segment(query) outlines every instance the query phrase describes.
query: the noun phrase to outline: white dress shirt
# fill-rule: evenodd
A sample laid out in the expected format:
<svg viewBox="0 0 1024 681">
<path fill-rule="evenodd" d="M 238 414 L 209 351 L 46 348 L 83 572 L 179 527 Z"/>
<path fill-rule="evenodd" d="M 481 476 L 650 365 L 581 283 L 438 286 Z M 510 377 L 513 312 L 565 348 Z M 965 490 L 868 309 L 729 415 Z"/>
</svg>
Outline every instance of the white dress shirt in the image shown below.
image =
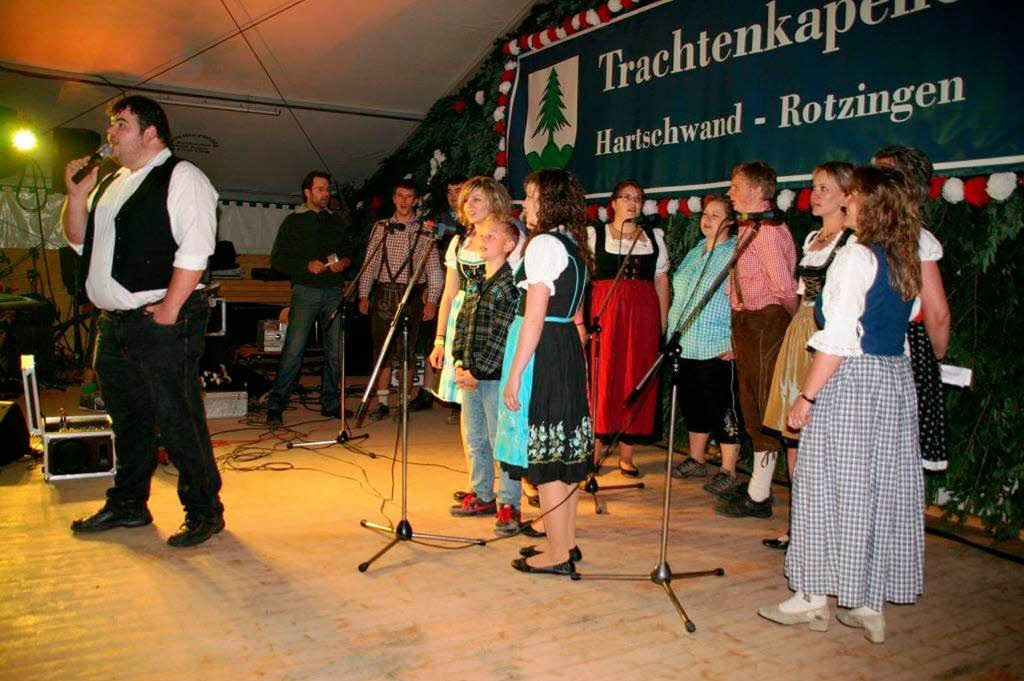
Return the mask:
<svg viewBox="0 0 1024 681">
<path fill-rule="evenodd" d="M 114 219 L 125 203 L 134 193 L 153 168 L 166 162 L 171 156 L 170 149 L 164 149 L 150 160 L 145 166 L 135 171 L 123 167 L 119 169 L 96 205 L 93 244 L 86 289 L 89 299 L 98 307 L 105 310 L 131 310 L 162 300 L 166 293 L 166 288 L 135 292 L 129 291 L 111 277 L 115 239 Z M 176 269 L 205 270 L 208 258 L 214 251 L 216 239 L 216 216 L 217 192 L 203 172 L 187 161 L 180 161 L 173 170 L 169 184 L 167 204 L 172 234 L 178 246 L 173 264 Z M 82 254 L 83 244 L 70 243 L 77 253 Z M 95 189 L 88 202 L 88 208 L 92 209 L 95 196 Z"/>
</svg>

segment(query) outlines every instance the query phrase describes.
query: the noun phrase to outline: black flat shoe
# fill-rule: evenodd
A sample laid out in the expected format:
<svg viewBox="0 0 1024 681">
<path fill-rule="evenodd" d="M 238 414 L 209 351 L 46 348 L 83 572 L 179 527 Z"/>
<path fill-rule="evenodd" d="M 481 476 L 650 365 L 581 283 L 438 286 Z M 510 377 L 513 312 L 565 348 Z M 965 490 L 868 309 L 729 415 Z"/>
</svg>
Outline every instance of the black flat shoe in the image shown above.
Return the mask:
<svg viewBox="0 0 1024 681">
<path fill-rule="evenodd" d="M 770 538 L 768 539 L 763 539 L 762 544 L 766 547 L 781 550 L 786 550 L 790 543 L 789 539 Z"/>
<path fill-rule="evenodd" d="M 618 467 L 622 475 L 629 477 L 635 478 L 639 477 L 640 473 L 638 468 L 625 468 L 620 461 Z"/>
<path fill-rule="evenodd" d="M 544 552 L 537 549 L 536 545 L 530 545 L 520 549 L 520 554 L 523 558 L 527 558 L 541 554 Z M 578 562 L 582 561 L 582 553 L 578 546 L 573 546 L 569 552 L 569 559 L 574 562 Z"/>
<path fill-rule="evenodd" d="M 526 573 L 537 574 L 550 574 L 562 576 L 568 576 L 574 579 L 579 579 L 579 575 L 575 572 L 575 567 L 572 560 L 546 567 L 535 567 L 528 564 L 525 558 L 519 558 L 512 561 L 511 565 L 515 570 Z"/>
<path fill-rule="evenodd" d="M 532 538 L 543 538 L 547 537 L 546 532 L 541 532 L 536 530 L 529 524 L 523 524 L 520 530 L 520 534 Z"/>
</svg>

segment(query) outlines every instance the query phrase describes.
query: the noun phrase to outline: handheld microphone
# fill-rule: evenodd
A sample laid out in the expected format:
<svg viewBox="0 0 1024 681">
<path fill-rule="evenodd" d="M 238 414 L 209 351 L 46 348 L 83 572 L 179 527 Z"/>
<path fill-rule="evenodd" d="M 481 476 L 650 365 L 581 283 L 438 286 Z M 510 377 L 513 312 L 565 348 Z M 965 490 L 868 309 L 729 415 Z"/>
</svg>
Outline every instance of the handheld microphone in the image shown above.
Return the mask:
<svg viewBox="0 0 1024 681">
<path fill-rule="evenodd" d="M 735 214 L 738 222 L 773 220 L 781 218 L 782 213 L 773 209 L 763 211 L 761 212 L 739 213 Z"/>
<path fill-rule="evenodd" d="M 104 160 L 110 156 L 112 152 L 110 144 L 103 144 L 89 156 L 85 165 L 74 174 L 71 179 L 76 184 L 80 183 L 86 176 Z"/>
</svg>

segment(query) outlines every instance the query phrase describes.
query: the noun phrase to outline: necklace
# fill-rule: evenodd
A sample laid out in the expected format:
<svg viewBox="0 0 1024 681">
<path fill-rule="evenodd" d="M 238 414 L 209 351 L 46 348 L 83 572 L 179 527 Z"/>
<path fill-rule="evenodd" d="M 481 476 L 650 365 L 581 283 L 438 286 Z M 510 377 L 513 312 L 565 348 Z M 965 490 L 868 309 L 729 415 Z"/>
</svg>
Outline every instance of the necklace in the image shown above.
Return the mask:
<svg viewBox="0 0 1024 681">
<path fill-rule="evenodd" d="M 612 235 L 619 240 L 621 240 L 626 237 L 635 233 L 637 228 L 636 229 L 635 224 L 632 230 L 626 231 L 620 228 L 616 227 L 612 224 L 609 224 L 610 231 L 613 233 Z"/>
<path fill-rule="evenodd" d="M 812 245 L 821 246 L 830 242 L 841 230 L 841 229 L 834 232 L 827 233 L 823 228 L 815 236 L 812 241 Z"/>
</svg>

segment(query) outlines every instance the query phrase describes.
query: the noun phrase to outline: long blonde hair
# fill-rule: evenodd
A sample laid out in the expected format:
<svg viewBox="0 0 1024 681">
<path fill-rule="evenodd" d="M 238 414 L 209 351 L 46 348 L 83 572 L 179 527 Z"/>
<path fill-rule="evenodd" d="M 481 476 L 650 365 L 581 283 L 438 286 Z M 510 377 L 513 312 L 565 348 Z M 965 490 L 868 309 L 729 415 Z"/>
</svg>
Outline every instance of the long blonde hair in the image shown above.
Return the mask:
<svg viewBox="0 0 1024 681">
<path fill-rule="evenodd" d="M 866 246 L 876 243 L 884 247 L 890 271 L 890 282 L 904 300 L 910 300 L 919 294 L 921 287 L 921 270 L 919 254 L 919 242 L 922 225 L 921 209 L 917 188 L 913 186 L 905 174 L 893 168 L 872 166 L 861 166 L 854 170 L 850 182 L 850 191 L 859 195 L 857 222 L 857 241 Z"/>
</svg>

